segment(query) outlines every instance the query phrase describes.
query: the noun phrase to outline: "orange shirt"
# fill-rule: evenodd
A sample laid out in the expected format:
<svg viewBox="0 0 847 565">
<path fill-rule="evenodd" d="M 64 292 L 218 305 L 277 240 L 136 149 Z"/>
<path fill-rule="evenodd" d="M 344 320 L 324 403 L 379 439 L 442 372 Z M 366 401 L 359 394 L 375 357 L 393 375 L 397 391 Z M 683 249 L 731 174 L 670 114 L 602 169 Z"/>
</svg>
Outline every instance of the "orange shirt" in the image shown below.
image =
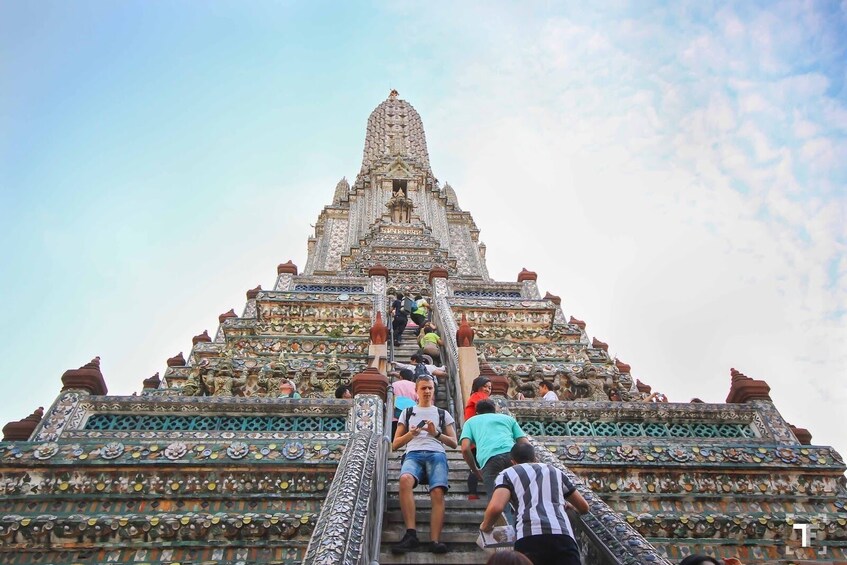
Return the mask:
<svg viewBox="0 0 847 565">
<path fill-rule="evenodd" d="M 488 398 L 488 394 L 482 391 L 478 391 L 471 394 L 465 407 L 464 412 L 464 417 L 465 421 L 476 415 L 476 405 L 478 401 L 483 399 Z"/>
</svg>

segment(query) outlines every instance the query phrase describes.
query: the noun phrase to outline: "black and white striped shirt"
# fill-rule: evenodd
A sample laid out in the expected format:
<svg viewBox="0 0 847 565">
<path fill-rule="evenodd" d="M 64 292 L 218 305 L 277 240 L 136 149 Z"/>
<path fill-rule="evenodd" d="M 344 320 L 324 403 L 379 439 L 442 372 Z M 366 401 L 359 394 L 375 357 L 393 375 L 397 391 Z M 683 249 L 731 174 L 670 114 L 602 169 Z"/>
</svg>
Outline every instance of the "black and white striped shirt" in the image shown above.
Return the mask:
<svg viewBox="0 0 847 565">
<path fill-rule="evenodd" d="M 496 479 L 495 488 L 508 488 L 511 493 L 511 501 L 516 510 L 516 535 L 518 539 L 534 535 L 551 534 L 574 536 L 573 531 L 564 507 L 565 500 L 576 488 L 560 470 L 550 465 L 539 463 L 522 463 L 509 468 L 501 472 Z"/>
</svg>

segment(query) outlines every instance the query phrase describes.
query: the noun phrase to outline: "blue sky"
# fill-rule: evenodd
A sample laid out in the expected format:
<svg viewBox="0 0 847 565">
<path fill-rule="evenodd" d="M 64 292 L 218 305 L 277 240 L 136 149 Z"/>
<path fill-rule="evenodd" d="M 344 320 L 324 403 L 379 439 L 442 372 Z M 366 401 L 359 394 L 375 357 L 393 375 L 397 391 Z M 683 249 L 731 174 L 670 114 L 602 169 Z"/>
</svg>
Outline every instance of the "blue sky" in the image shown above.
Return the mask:
<svg viewBox="0 0 847 565">
<path fill-rule="evenodd" d="M 100 355 L 110 391 L 128 395 L 178 351 L 189 352 L 191 335 L 216 329 L 218 313 L 243 307 L 245 290 L 274 282 L 275 265 L 290 258 L 304 266 L 307 235 L 340 176 L 354 177 L 359 169 L 367 115 L 395 87 L 423 116 L 434 174 L 454 187 L 463 208 L 472 212 L 482 232 L 492 276 L 511 281 L 523 266 L 538 271 L 540 289 L 562 296 L 565 313 L 588 321 L 588 333 L 601 339 L 645 381 L 679 401 L 725 399 L 731 366 L 770 383 L 775 403 L 790 422 L 810 428 L 816 442 L 847 450 L 841 411 L 847 397 L 847 283 L 845 216 L 847 171 L 847 6 L 844 2 L 606 2 L 601 4 L 449 3 L 11 2 L 0 4 L 0 288 L 9 316 L 1 331 L 0 380 L 12 388 L 0 401 L 0 422 L 21 418 L 56 397 L 62 372 Z"/>
</svg>

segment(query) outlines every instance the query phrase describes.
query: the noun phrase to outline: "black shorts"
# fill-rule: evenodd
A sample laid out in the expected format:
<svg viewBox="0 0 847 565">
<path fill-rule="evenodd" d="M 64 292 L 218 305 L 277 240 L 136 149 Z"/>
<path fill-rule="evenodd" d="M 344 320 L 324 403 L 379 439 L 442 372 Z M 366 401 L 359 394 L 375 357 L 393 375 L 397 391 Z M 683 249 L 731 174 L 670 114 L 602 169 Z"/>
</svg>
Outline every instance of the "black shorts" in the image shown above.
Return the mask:
<svg viewBox="0 0 847 565">
<path fill-rule="evenodd" d="M 523 537 L 515 541 L 514 550 L 521 553 L 530 559 L 534 565 L 581 565 L 581 562 L 578 545 L 572 537 L 562 534 L 543 534 Z"/>
</svg>

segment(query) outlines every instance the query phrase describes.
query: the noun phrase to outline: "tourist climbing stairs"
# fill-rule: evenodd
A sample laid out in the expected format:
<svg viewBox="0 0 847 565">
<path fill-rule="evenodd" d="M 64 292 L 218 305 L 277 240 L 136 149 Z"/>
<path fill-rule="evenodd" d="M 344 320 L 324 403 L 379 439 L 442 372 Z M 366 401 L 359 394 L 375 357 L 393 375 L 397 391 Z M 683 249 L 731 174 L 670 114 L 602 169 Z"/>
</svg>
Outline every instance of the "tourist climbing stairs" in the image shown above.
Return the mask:
<svg viewBox="0 0 847 565">
<path fill-rule="evenodd" d="M 409 364 L 411 355 L 417 353 L 420 349 L 417 343 L 417 337 L 415 333 L 417 326 L 410 322 L 403 333 L 399 347 L 394 346 L 394 361 L 402 363 Z M 447 410 L 446 382 L 441 382 L 436 391 L 436 397 L 435 404 Z M 445 380 L 439 379 L 441 381 Z"/>
<path fill-rule="evenodd" d="M 394 360 L 403 363 L 409 363 L 410 356 L 418 351 L 419 347 L 417 341 L 417 337 L 415 334 L 417 327 L 414 323 L 410 322 L 402 334 L 399 346 L 394 346 Z"/>
<path fill-rule="evenodd" d="M 485 563 L 489 555 L 477 547 L 475 543 L 485 507 L 484 489 L 480 483 L 480 499 L 469 501 L 467 483 L 468 469 L 459 450 L 447 449 L 450 489 L 446 497 L 445 521 L 441 539 L 449 548 L 448 554 L 438 555 L 431 553 L 429 547 L 430 533 L 429 520 L 431 504 L 427 488 L 419 485 L 414 491 L 417 514 L 417 531 L 421 546 L 416 550 L 398 556 L 391 552 L 391 547 L 403 537 L 405 530 L 399 503 L 399 476 L 403 451 L 392 452 L 389 457 L 387 483 L 387 512 L 384 517 L 379 564 L 411 564 L 442 563 L 446 564 Z M 409 357 L 418 350 L 415 335 L 416 326 L 410 323 L 403 334 L 400 347 L 395 349 L 395 360 L 408 364 Z M 441 382 L 436 395 L 436 405 L 447 410 L 446 382 Z"/>
</svg>

